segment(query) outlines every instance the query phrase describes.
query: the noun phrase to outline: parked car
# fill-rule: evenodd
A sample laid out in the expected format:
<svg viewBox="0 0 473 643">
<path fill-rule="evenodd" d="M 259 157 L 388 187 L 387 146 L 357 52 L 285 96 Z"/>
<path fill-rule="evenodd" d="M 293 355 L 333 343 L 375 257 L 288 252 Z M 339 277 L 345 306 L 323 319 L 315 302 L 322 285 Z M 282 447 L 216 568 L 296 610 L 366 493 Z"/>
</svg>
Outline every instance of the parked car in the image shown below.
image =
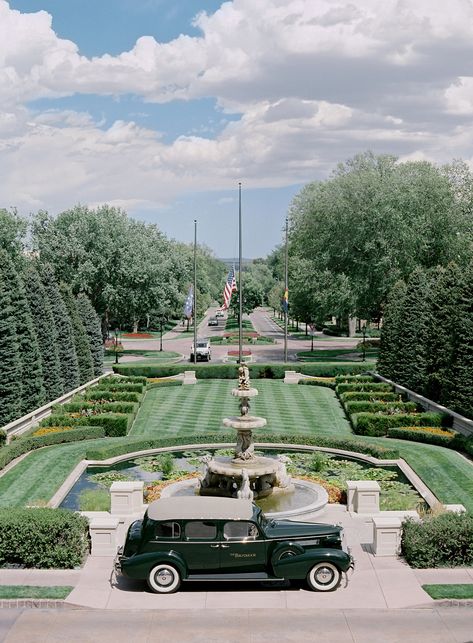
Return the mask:
<svg viewBox="0 0 473 643">
<path fill-rule="evenodd" d="M 155 593 L 166 594 L 178 591 L 182 581 L 218 581 L 227 580 L 276 581 L 298 579 L 306 579 L 310 589 L 317 591 L 333 591 L 340 585 L 342 574 L 354 567 L 354 561 L 344 544 L 342 527 L 329 524 L 296 522 L 268 519 L 259 508 L 249 500 L 196 496 L 164 498 L 150 504 L 142 520 L 137 520 L 129 527 L 124 547 L 119 550 L 115 562 L 116 571 L 129 578 L 146 580 L 150 589 Z"/>
<path fill-rule="evenodd" d="M 217 326 L 219 325 L 219 321 L 217 317 L 215 316 L 211 317 L 210 317 L 208 321 L 208 326 Z"/>
<path fill-rule="evenodd" d="M 211 348 L 209 339 L 197 339 L 196 350 L 196 361 L 202 360 L 209 361 L 211 360 Z M 194 344 L 191 345 L 190 361 L 193 362 L 194 360 Z"/>
</svg>

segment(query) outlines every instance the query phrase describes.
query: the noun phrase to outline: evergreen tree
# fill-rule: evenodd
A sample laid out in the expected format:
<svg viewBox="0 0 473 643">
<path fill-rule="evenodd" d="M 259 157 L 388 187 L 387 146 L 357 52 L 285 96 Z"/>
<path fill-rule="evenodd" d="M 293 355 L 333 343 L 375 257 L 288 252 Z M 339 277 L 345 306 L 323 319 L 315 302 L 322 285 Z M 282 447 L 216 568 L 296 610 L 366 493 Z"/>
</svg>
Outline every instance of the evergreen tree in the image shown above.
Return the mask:
<svg viewBox="0 0 473 643">
<path fill-rule="evenodd" d="M 70 317 L 72 323 L 74 343 L 79 367 L 80 379 L 80 383 L 83 384 L 94 378 L 94 364 L 90 347 L 87 333 L 83 324 L 76 305 L 76 301 L 68 284 L 61 283 L 61 293 Z"/>
<path fill-rule="evenodd" d="M 0 427 L 20 417 L 21 401 L 21 365 L 15 325 L 14 313 L 9 292 L 4 278 L 0 277 L 0 401 Z"/>
<path fill-rule="evenodd" d="M 76 303 L 78 312 L 87 334 L 88 338 L 94 366 L 94 375 L 99 377 L 103 372 L 103 341 L 100 320 L 89 299 L 85 293 L 79 293 L 76 299 Z"/>
<path fill-rule="evenodd" d="M 66 306 L 62 297 L 51 266 L 48 264 L 41 266 L 41 272 L 42 282 L 48 297 L 54 319 L 57 338 L 57 346 L 60 364 L 60 369 L 64 392 L 67 392 L 78 387 L 80 381 L 78 359 L 76 352 L 72 323 Z"/>
<path fill-rule="evenodd" d="M 437 267 L 431 277 L 432 284 L 430 294 L 431 318 L 428 333 L 428 377 L 426 393 L 427 397 L 446 405 L 450 397 L 454 377 L 454 358 L 455 348 L 458 343 L 457 310 L 460 305 L 461 295 L 462 272 L 456 263 L 451 263 L 445 268 Z"/>
<path fill-rule="evenodd" d="M 36 332 L 41 356 L 43 373 L 43 382 L 47 399 L 51 401 L 63 395 L 63 388 L 57 344 L 56 330 L 53 316 L 47 295 L 35 266 L 31 265 L 26 269 L 25 278 L 26 293 Z"/>
<path fill-rule="evenodd" d="M 452 410 L 473 419 L 473 398 L 472 394 L 473 386 L 473 262 L 464 273 L 459 304 L 455 320 L 457 332 L 456 343 L 453 353 L 453 362 L 451 371 L 450 394 L 447 399 L 448 405 Z"/>
<path fill-rule="evenodd" d="M 11 259 L 4 250 L 0 250 L 0 272 L 3 276 L 4 282 L 10 294 L 12 308 L 15 321 L 21 368 L 18 384 L 19 390 L 21 386 L 20 416 L 25 414 L 39 407 L 45 403 L 45 393 L 43 385 L 43 377 L 41 357 L 37 338 L 27 298 L 24 284 Z"/>
<path fill-rule="evenodd" d="M 397 382 L 402 372 L 400 366 L 399 355 L 401 354 L 404 337 L 403 326 L 404 316 L 403 312 L 407 289 L 404 281 L 398 281 L 394 285 L 389 294 L 383 317 L 383 323 L 381 331 L 380 352 L 377 367 L 380 374 Z"/>
</svg>

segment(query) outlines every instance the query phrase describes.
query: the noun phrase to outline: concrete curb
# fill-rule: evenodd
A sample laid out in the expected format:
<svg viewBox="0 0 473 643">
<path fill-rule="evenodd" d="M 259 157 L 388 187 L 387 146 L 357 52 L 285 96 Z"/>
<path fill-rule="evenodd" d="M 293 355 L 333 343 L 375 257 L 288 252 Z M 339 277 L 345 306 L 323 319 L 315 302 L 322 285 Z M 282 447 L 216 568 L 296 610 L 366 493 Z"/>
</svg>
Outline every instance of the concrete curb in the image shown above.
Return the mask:
<svg viewBox="0 0 473 643">
<path fill-rule="evenodd" d="M 40 609 L 84 609 L 82 606 L 73 604 L 67 603 L 62 599 L 0 599 L 0 609 L 23 609 L 27 608 Z"/>
</svg>

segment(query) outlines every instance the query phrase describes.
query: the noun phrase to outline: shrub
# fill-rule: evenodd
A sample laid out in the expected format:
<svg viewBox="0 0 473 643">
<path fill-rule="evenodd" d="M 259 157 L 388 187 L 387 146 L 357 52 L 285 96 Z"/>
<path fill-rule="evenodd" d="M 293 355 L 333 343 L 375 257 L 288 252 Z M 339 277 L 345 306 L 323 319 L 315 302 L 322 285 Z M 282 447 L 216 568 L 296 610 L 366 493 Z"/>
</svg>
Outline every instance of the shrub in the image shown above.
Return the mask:
<svg viewBox="0 0 473 643">
<path fill-rule="evenodd" d="M 132 424 L 134 419 L 132 415 L 114 414 L 102 414 L 94 416 L 77 417 L 52 415 L 41 421 L 40 426 L 66 425 L 71 424 L 75 426 L 87 425 L 92 426 L 101 426 L 104 428 L 106 437 L 115 437 L 127 435 L 128 431 Z"/>
<path fill-rule="evenodd" d="M 167 387 L 178 386 L 182 386 L 183 382 L 183 380 L 162 380 L 158 381 L 152 382 L 148 384 L 148 389 L 160 388 Z"/>
<path fill-rule="evenodd" d="M 335 391 L 335 381 L 327 379 L 303 379 L 299 380 L 298 384 L 301 385 L 319 386 L 329 388 Z"/>
<path fill-rule="evenodd" d="M 88 549 L 88 523 L 86 518 L 68 510 L 44 508 L 16 509 L 9 508 L 0 510 L 0 565 L 19 565 L 31 568 L 73 568 L 81 564 Z"/>
<path fill-rule="evenodd" d="M 6 442 L 7 436 L 6 431 L 5 431 L 2 429 L 0 429 L 0 447 L 4 445 Z"/>
<path fill-rule="evenodd" d="M 444 431 L 438 428 L 432 427 L 413 427 L 409 426 L 407 427 L 389 428 L 386 433 L 387 437 L 432 444 L 447 447 L 452 446 L 455 436 L 454 432 Z"/>
<path fill-rule="evenodd" d="M 374 378 L 370 375 L 338 375 L 336 378 L 336 384 L 345 383 L 375 383 Z"/>
<path fill-rule="evenodd" d="M 84 396 L 84 400 L 97 401 L 109 401 L 132 402 L 139 403 L 143 397 L 142 394 L 130 392 L 114 392 L 107 389 L 101 389 L 97 390 L 97 386 L 90 391 L 87 391 Z"/>
<path fill-rule="evenodd" d="M 371 392 L 392 391 L 392 387 L 389 383 L 369 382 L 363 383 L 345 383 L 337 384 L 337 389 L 336 387 L 337 394 L 340 394 L 353 391 L 354 392 Z"/>
<path fill-rule="evenodd" d="M 399 413 L 415 413 L 417 410 L 417 404 L 414 402 L 401 402 L 397 401 L 393 402 L 387 401 L 378 401 L 374 402 L 368 401 L 349 401 L 344 404 L 346 411 L 349 415 L 362 412 L 390 414 Z"/>
<path fill-rule="evenodd" d="M 389 428 L 395 428 L 403 426 L 441 426 L 444 418 L 443 414 L 435 413 L 403 414 L 384 415 L 364 412 L 352 415 L 351 420 L 355 434 L 373 436 L 386 436 Z"/>
<path fill-rule="evenodd" d="M 202 435 L 175 436 L 167 438 L 131 438 L 112 444 L 88 447 L 86 455 L 87 459 L 94 460 L 102 460 L 119 455 L 148 449 L 169 447 L 192 444 L 221 443 L 227 443 L 234 444 L 235 438 L 234 434 L 224 433 Z M 305 435 L 296 435 L 258 434 L 257 439 L 258 443 L 273 443 L 292 444 L 333 448 L 366 454 L 381 459 L 394 459 L 400 457 L 397 449 L 390 447 L 386 447 L 344 438 L 339 439 L 319 436 L 309 437 Z"/>
<path fill-rule="evenodd" d="M 143 394 L 145 385 L 140 383 L 113 383 L 104 387 L 103 384 L 104 380 L 101 380 L 97 387 L 92 387 L 89 391 L 94 392 L 97 390 L 101 390 L 105 389 L 110 392 L 131 392 Z"/>
<path fill-rule="evenodd" d="M 390 401 L 388 402 L 402 401 L 401 397 L 398 393 L 384 391 L 376 392 L 366 392 L 350 391 L 345 393 L 340 394 L 339 397 L 342 403 L 353 401 Z"/>
<path fill-rule="evenodd" d="M 401 551 L 406 560 L 412 567 L 421 568 L 450 567 L 463 566 L 468 567 L 473 566 L 473 516 L 469 514 L 459 514 L 447 512 L 439 515 L 428 517 L 421 523 L 415 522 L 409 519 L 403 523 L 403 531 L 401 541 Z"/>
<path fill-rule="evenodd" d="M 53 412 L 60 412 L 64 411 L 66 414 L 73 413 L 81 413 L 86 416 L 88 411 L 95 414 L 106 412 L 130 414 L 135 415 L 138 409 L 138 405 L 136 403 L 126 402 L 105 402 L 102 404 L 98 404 L 91 402 L 84 401 L 80 402 L 72 402 L 61 405 L 55 405 L 53 408 Z"/>
<path fill-rule="evenodd" d="M 131 375 L 126 377 L 118 376 L 111 376 L 104 378 L 100 379 L 100 384 L 105 388 L 118 384 L 141 384 L 146 385 L 147 381 L 146 376 L 135 376 Z"/>
<path fill-rule="evenodd" d="M 16 458 L 32 450 L 46 446 L 49 446 L 61 443 L 100 438 L 105 437 L 105 431 L 102 427 L 81 426 L 71 430 L 65 430 L 35 437 L 31 436 L 24 438 L 19 438 L 8 445 L 0 448 L 0 470 Z"/>
</svg>

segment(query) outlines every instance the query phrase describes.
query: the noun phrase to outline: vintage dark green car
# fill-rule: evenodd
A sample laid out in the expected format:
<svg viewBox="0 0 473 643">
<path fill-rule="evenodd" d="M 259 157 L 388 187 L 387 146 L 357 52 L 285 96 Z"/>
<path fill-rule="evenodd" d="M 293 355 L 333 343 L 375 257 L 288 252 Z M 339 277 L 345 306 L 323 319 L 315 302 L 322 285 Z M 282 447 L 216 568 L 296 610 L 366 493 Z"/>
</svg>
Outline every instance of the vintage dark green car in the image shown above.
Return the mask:
<svg viewBox="0 0 473 643">
<path fill-rule="evenodd" d="M 115 570 L 130 578 L 147 580 L 150 589 L 157 593 L 171 593 L 177 591 L 182 581 L 276 581 L 305 578 L 311 590 L 332 591 L 339 586 L 343 574 L 353 567 L 353 559 L 342 543 L 342 526 L 267 519 L 259 508 L 248 500 L 207 497 L 174 497 L 158 500 L 150 504 L 143 519 L 133 522 L 129 528 L 124 546 L 118 552 L 115 564 Z"/>
</svg>

